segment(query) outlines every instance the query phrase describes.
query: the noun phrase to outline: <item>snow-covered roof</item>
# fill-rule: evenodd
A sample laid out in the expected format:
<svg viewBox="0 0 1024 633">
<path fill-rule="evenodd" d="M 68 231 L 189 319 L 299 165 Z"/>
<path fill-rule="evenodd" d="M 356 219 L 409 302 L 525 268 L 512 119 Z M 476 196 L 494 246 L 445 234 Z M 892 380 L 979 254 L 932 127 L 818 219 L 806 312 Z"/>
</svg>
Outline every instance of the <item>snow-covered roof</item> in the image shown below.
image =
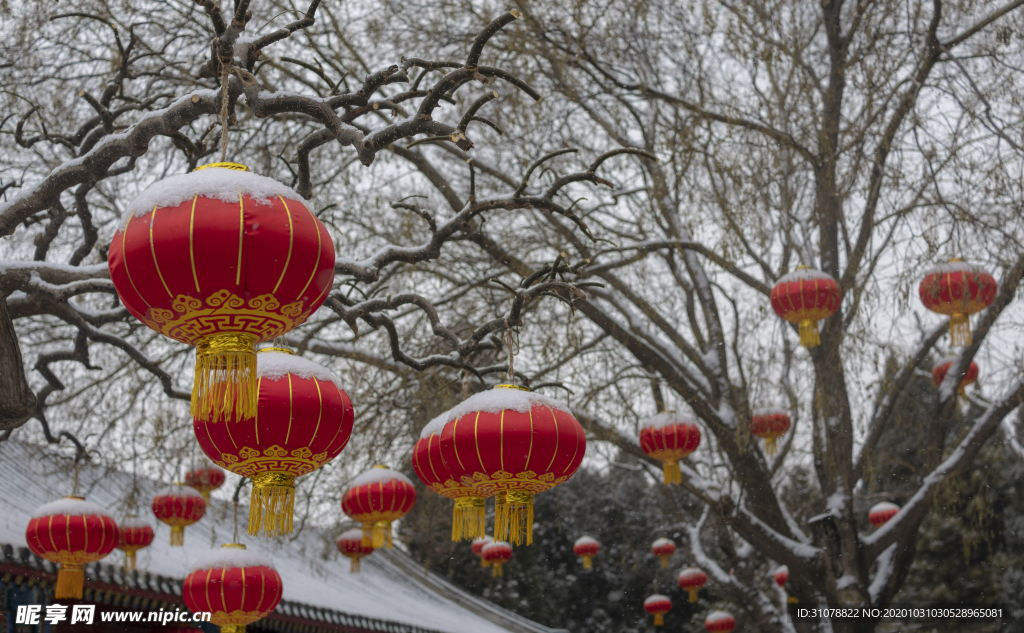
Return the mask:
<svg viewBox="0 0 1024 633">
<path fill-rule="evenodd" d="M 447 633 L 550 633 L 554 631 L 470 594 L 428 571 L 402 551 L 398 539 L 393 550 L 381 550 L 363 560 L 361 574 L 352 574 L 330 535 L 309 526 L 287 538 L 271 539 L 247 535 L 244 522 L 249 508 L 239 507 L 239 539 L 250 551 L 270 559 L 283 579 L 284 600 Z M 0 443 L 0 480 L 5 484 L 0 491 L 0 544 L 26 548 L 25 532 L 30 517 L 39 506 L 58 499 L 71 489 L 70 474 L 38 447 L 9 440 Z M 157 535 L 152 545 L 137 552 L 138 568 L 141 572 L 183 580 L 190 570 L 233 538 L 232 503 L 214 497 L 201 521 L 187 528 L 183 547 L 170 547 L 167 534 L 170 528 L 159 522 L 153 527 Z M 81 493 L 113 518 L 131 511 L 123 502 L 132 486 L 132 476 L 128 473 L 84 466 L 80 469 Z M 163 485 L 140 477 L 137 482 L 140 506 L 135 512 L 149 516 L 148 502 Z M 116 552 L 101 562 L 113 565 L 120 564 L 120 553 Z"/>
<path fill-rule="evenodd" d="M 326 368 L 308 359 L 285 352 L 266 349 L 260 351 L 257 355 L 257 375 L 261 378 L 265 378 L 272 381 L 284 378 L 287 374 L 306 379 L 315 378 L 319 380 L 333 382 L 338 388 L 342 389 L 340 380 Z"/>
<path fill-rule="evenodd" d="M 497 413 L 503 410 L 511 410 L 523 413 L 530 411 L 534 405 L 538 404 L 569 413 L 568 405 L 538 393 L 499 385 L 487 391 L 475 394 L 431 422 L 436 424 L 438 420 L 442 420 L 441 426 L 470 413 L 479 412 Z"/>
</svg>

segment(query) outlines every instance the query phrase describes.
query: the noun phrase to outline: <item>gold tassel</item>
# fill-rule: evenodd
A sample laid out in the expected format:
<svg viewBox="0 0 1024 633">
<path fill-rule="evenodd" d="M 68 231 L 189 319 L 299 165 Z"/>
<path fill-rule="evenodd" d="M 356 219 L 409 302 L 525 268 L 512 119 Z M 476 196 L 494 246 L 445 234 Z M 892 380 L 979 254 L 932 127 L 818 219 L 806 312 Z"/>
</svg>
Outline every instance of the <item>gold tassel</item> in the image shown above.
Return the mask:
<svg viewBox="0 0 1024 633">
<path fill-rule="evenodd" d="M 210 494 L 211 494 L 210 490 L 203 489 L 205 490 L 200 490 L 200 493 L 204 499 L 206 503 L 208 507 L 210 503 Z"/>
<path fill-rule="evenodd" d="M 803 320 L 799 322 L 799 330 L 800 344 L 806 348 L 812 348 L 820 345 L 821 341 L 816 321 L 808 320 Z"/>
<path fill-rule="evenodd" d="M 124 570 L 125 572 L 132 571 L 136 569 L 136 549 L 125 549 L 125 557 Z"/>
<path fill-rule="evenodd" d="M 470 540 L 486 536 L 485 498 L 481 497 L 463 497 L 456 498 L 453 512 L 452 541 Z"/>
<path fill-rule="evenodd" d="M 694 603 L 698 601 L 698 589 L 692 587 L 687 589 L 689 596 L 689 602 Z"/>
<path fill-rule="evenodd" d="M 256 352 L 255 348 L 256 338 L 247 334 L 217 334 L 201 340 L 197 346 L 196 365 L 191 404 L 192 417 L 208 419 L 243 419 L 255 417 L 258 403 L 258 385 Z"/>
<path fill-rule="evenodd" d="M 496 561 L 492 563 L 492 577 L 503 577 L 503 563 Z"/>
<path fill-rule="evenodd" d="M 361 556 L 354 556 L 351 558 L 350 569 L 350 573 L 361 573 Z"/>
<path fill-rule="evenodd" d="M 485 559 L 481 557 L 481 566 L 485 568 L 490 567 L 491 563 Z"/>
<path fill-rule="evenodd" d="M 85 574 L 83 565 L 63 563 L 59 568 L 55 590 L 54 599 L 66 599 L 71 598 L 78 599 L 82 599 L 83 594 Z"/>
<path fill-rule="evenodd" d="M 971 345 L 972 341 L 969 319 L 967 315 L 960 313 L 954 313 L 950 319 L 950 332 L 952 345 L 956 347 L 965 347 Z"/>
<path fill-rule="evenodd" d="M 220 626 L 220 633 L 245 633 L 246 629 L 246 625 L 239 625 L 228 624 Z"/>
<path fill-rule="evenodd" d="M 184 532 L 184 526 L 171 526 L 170 541 L 170 546 L 175 547 L 179 547 L 183 546 Z"/>
<path fill-rule="evenodd" d="M 532 544 L 532 528 L 534 520 L 533 498 L 535 493 L 524 491 L 507 491 L 505 494 L 504 503 L 498 504 L 496 499 L 495 516 L 495 540 L 510 542 L 517 546 L 522 545 L 524 540 L 526 545 Z"/>
<path fill-rule="evenodd" d="M 583 556 L 583 569 L 587 570 L 592 569 L 592 557 L 590 556 Z"/>
<path fill-rule="evenodd" d="M 663 626 L 664 624 L 664 618 L 663 614 L 659 613 L 655 615 L 654 626 Z"/>
<path fill-rule="evenodd" d="M 363 523 L 363 538 L 362 542 L 364 546 L 371 546 L 375 549 L 385 548 L 392 549 L 392 529 L 391 522 L 387 521 L 380 521 L 372 523 Z"/>
<path fill-rule="evenodd" d="M 260 535 L 272 537 L 290 534 L 293 529 L 293 521 L 295 494 L 294 484 L 295 476 L 289 473 L 271 472 L 264 472 L 253 475 L 248 530 L 249 535 Z"/>
<path fill-rule="evenodd" d="M 787 597 L 787 602 L 792 604 L 796 604 L 799 602 L 797 598 L 792 596 Z"/>
<path fill-rule="evenodd" d="M 663 461 L 664 485 L 678 484 L 682 483 L 681 469 L 678 460 Z"/>
<path fill-rule="evenodd" d="M 668 568 L 669 566 L 669 556 L 660 556 L 661 562 L 661 568 Z"/>
<path fill-rule="evenodd" d="M 766 455 L 770 457 L 776 455 L 778 451 L 777 440 L 776 436 L 768 436 L 766 439 L 766 444 L 765 451 Z"/>
</svg>

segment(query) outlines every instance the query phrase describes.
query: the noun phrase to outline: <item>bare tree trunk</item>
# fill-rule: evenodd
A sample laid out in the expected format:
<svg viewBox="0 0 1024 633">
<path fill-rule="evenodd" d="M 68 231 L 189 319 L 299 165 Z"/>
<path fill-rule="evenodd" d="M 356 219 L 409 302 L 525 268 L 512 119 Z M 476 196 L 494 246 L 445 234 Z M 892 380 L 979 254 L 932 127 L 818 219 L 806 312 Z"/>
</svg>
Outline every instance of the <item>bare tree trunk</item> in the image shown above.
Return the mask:
<svg viewBox="0 0 1024 633">
<path fill-rule="evenodd" d="M 6 306 L 6 298 L 0 301 L 0 430 L 14 429 L 23 425 L 36 411 L 37 403 L 35 395 L 28 384 L 24 369 L 20 348 L 15 330 Z"/>
</svg>

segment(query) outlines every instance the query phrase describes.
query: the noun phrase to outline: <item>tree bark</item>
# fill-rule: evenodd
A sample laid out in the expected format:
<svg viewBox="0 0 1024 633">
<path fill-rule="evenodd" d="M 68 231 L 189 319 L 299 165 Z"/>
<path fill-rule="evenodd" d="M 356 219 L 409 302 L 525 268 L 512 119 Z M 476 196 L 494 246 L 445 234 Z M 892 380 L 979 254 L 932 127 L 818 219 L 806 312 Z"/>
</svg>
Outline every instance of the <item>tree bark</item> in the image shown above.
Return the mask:
<svg viewBox="0 0 1024 633">
<path fill-rule="evenodd" d="M 23 425 L 36 412 L 37 404 L 35 395 L 27 381 L 18 339 L 6 305 L 6 297 L 0 300 L 0 430 L 14 429 Z"/>
</svg>

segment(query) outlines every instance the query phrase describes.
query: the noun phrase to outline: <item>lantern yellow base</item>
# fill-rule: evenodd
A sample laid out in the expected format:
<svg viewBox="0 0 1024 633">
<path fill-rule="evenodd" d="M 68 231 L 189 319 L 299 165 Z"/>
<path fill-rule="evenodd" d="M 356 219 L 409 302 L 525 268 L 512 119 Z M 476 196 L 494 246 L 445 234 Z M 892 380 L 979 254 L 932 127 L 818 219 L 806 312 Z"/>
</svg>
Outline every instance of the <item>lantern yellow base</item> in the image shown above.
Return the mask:
<svg viewBox="0 0 1024 633">
<path fill-rule="evenodd" d="M 582 567 L 587 570 L 592 569 L 592 558 L 593 557 L 589 556 L 582 557 L 583 563 Z"/>
<path fill-rule="evenodd" d="M 769 436 L 764 439 L 766 439 L 765 454 L 770 457 L 775 455 L 778 453 L 777 436 Z"/>
<path fill-rule="evenodd" d="M 664 624 L 664 615 L 659 613 L 660 614 L 655 614 L 654 625 L 655 626 L 663 626 Z"/>
<path fill-rule="evenodd" d="M 125 572 L 132 571 L 136 569 L 136 549 L 125 549 L 125 560 L 123 569 Z"/>
<path fill-rule="evenodd" d="M 464 497 L 455 499 L 452 527 L 452 541 L 470 540 L 483 537 L 486 533 L 485 499 L 481 497 Z"/>
<path fill-rule="evenodd" d="M 951 315 L 950 321 L 950 330 L 951 342 L 954 347 L 965 347 L 971 345 L 972 341 L 969 319 L 967 315 L 958 313 Z"/>
<path fill-rule="evenodd" d="M 361 573 L 361 556 L 352 556 L 350 563 L 350 573 Z"/>
<path fill-rule="evenodd" d="M 245 633 L 246 629 L 245 625 L 238 625 L 226 624 L 219 627 L 221 633 Z"/>
<path fill-rule="evenodd" d="M 526 545 L 532 544 L 532 528 L 534 520 L 533 493 L 526 491 L 506 491 L 503 500 L 496 497 L 495 514 L 495 532 L 494 537 L 496 541 L 506 541 L 518 546 L 523 544 L 524 540 Z"/>
<path fill-rule="evenodd" d="M 661 568 L 665 569 L 669 567 L 669 556 L 660 556 L 661 564 Z"/>
<path fill-rule="evenodd" d="M 295 494 L 294 484 L 295 476 L 289 473 L 271 472 L 257 473 L 252 479 L 253 486 L 251 495 L 248 531 L 249 535 L 260 535 L 272 537 L 290 534 L 293 529 L 293 521 Z"/>
<path fill-rule="evenodd" d="M 787 600 L 788 603 L 795 604 L 799 603 L 799 601 L 796 597 L 790 596 L 789 596 Z"/>
<path fill-rule="evenodd" d="M 171 530 L 169 542 L 170 546 L 175 547 L 179 547 L 183 546 L 184 534 L 184 526 L 171 526 Z"/>
<path fill-rule="evenodd" d="M 485 568 L 490 567 L 491 563 L 485 559 L 481 558 L 481 566 Z"/>
<path fill-rule="evenodd" d="M 56 599 L 82 599 L 83 595 L 85 574 L 84 573 L 84 566 L 64 563 L 60 565 L 58 573 L 54 597 Z"/>
<path fill-rule="evenodd" d="M 379 521 L 372 523 L 363 523 L 362 528 L 363 532 L 362 543 L 364 547 L 371 546 L 375 549 L 385 548 L 392 549 L 392 527 L 390 521 Z"/>
<path fill-rule="evenodd" d="M 810 320 L 801 320 L 799 323 L 799 330 L 800 344 L 806 348 L 818 347 L 821 343 L 817 322 Z"/>
<path fill-rule="evenodd" d="M 191 412 L 194 417 L 218 420 L 242 419 L 255 417 L 258 403 L 258 384 L 256 352 L 255 347 L 256 337 L 246 334 L 217 334 L 201 340 L 197 346 L 196 366 L 191 403 Z"/>
<path fill-rule="evenodd" d="M 687 589 L 689 596 L 689 603 L 696 603 L 698 600 L 698 588 L 689 588 Z"/>
<path fill-rule="evenodd" d="M 665 485 L 678 484 L 682 483 L 681 469 L 678 460 L 663 461 L 663 471 L 664 483 Z"/>
<path fill-rule="evenodd" d="M 498 562 L 491 563 L 492 569 L 492 577 L 503 577 L 503 563 Z"/>
</svg>

